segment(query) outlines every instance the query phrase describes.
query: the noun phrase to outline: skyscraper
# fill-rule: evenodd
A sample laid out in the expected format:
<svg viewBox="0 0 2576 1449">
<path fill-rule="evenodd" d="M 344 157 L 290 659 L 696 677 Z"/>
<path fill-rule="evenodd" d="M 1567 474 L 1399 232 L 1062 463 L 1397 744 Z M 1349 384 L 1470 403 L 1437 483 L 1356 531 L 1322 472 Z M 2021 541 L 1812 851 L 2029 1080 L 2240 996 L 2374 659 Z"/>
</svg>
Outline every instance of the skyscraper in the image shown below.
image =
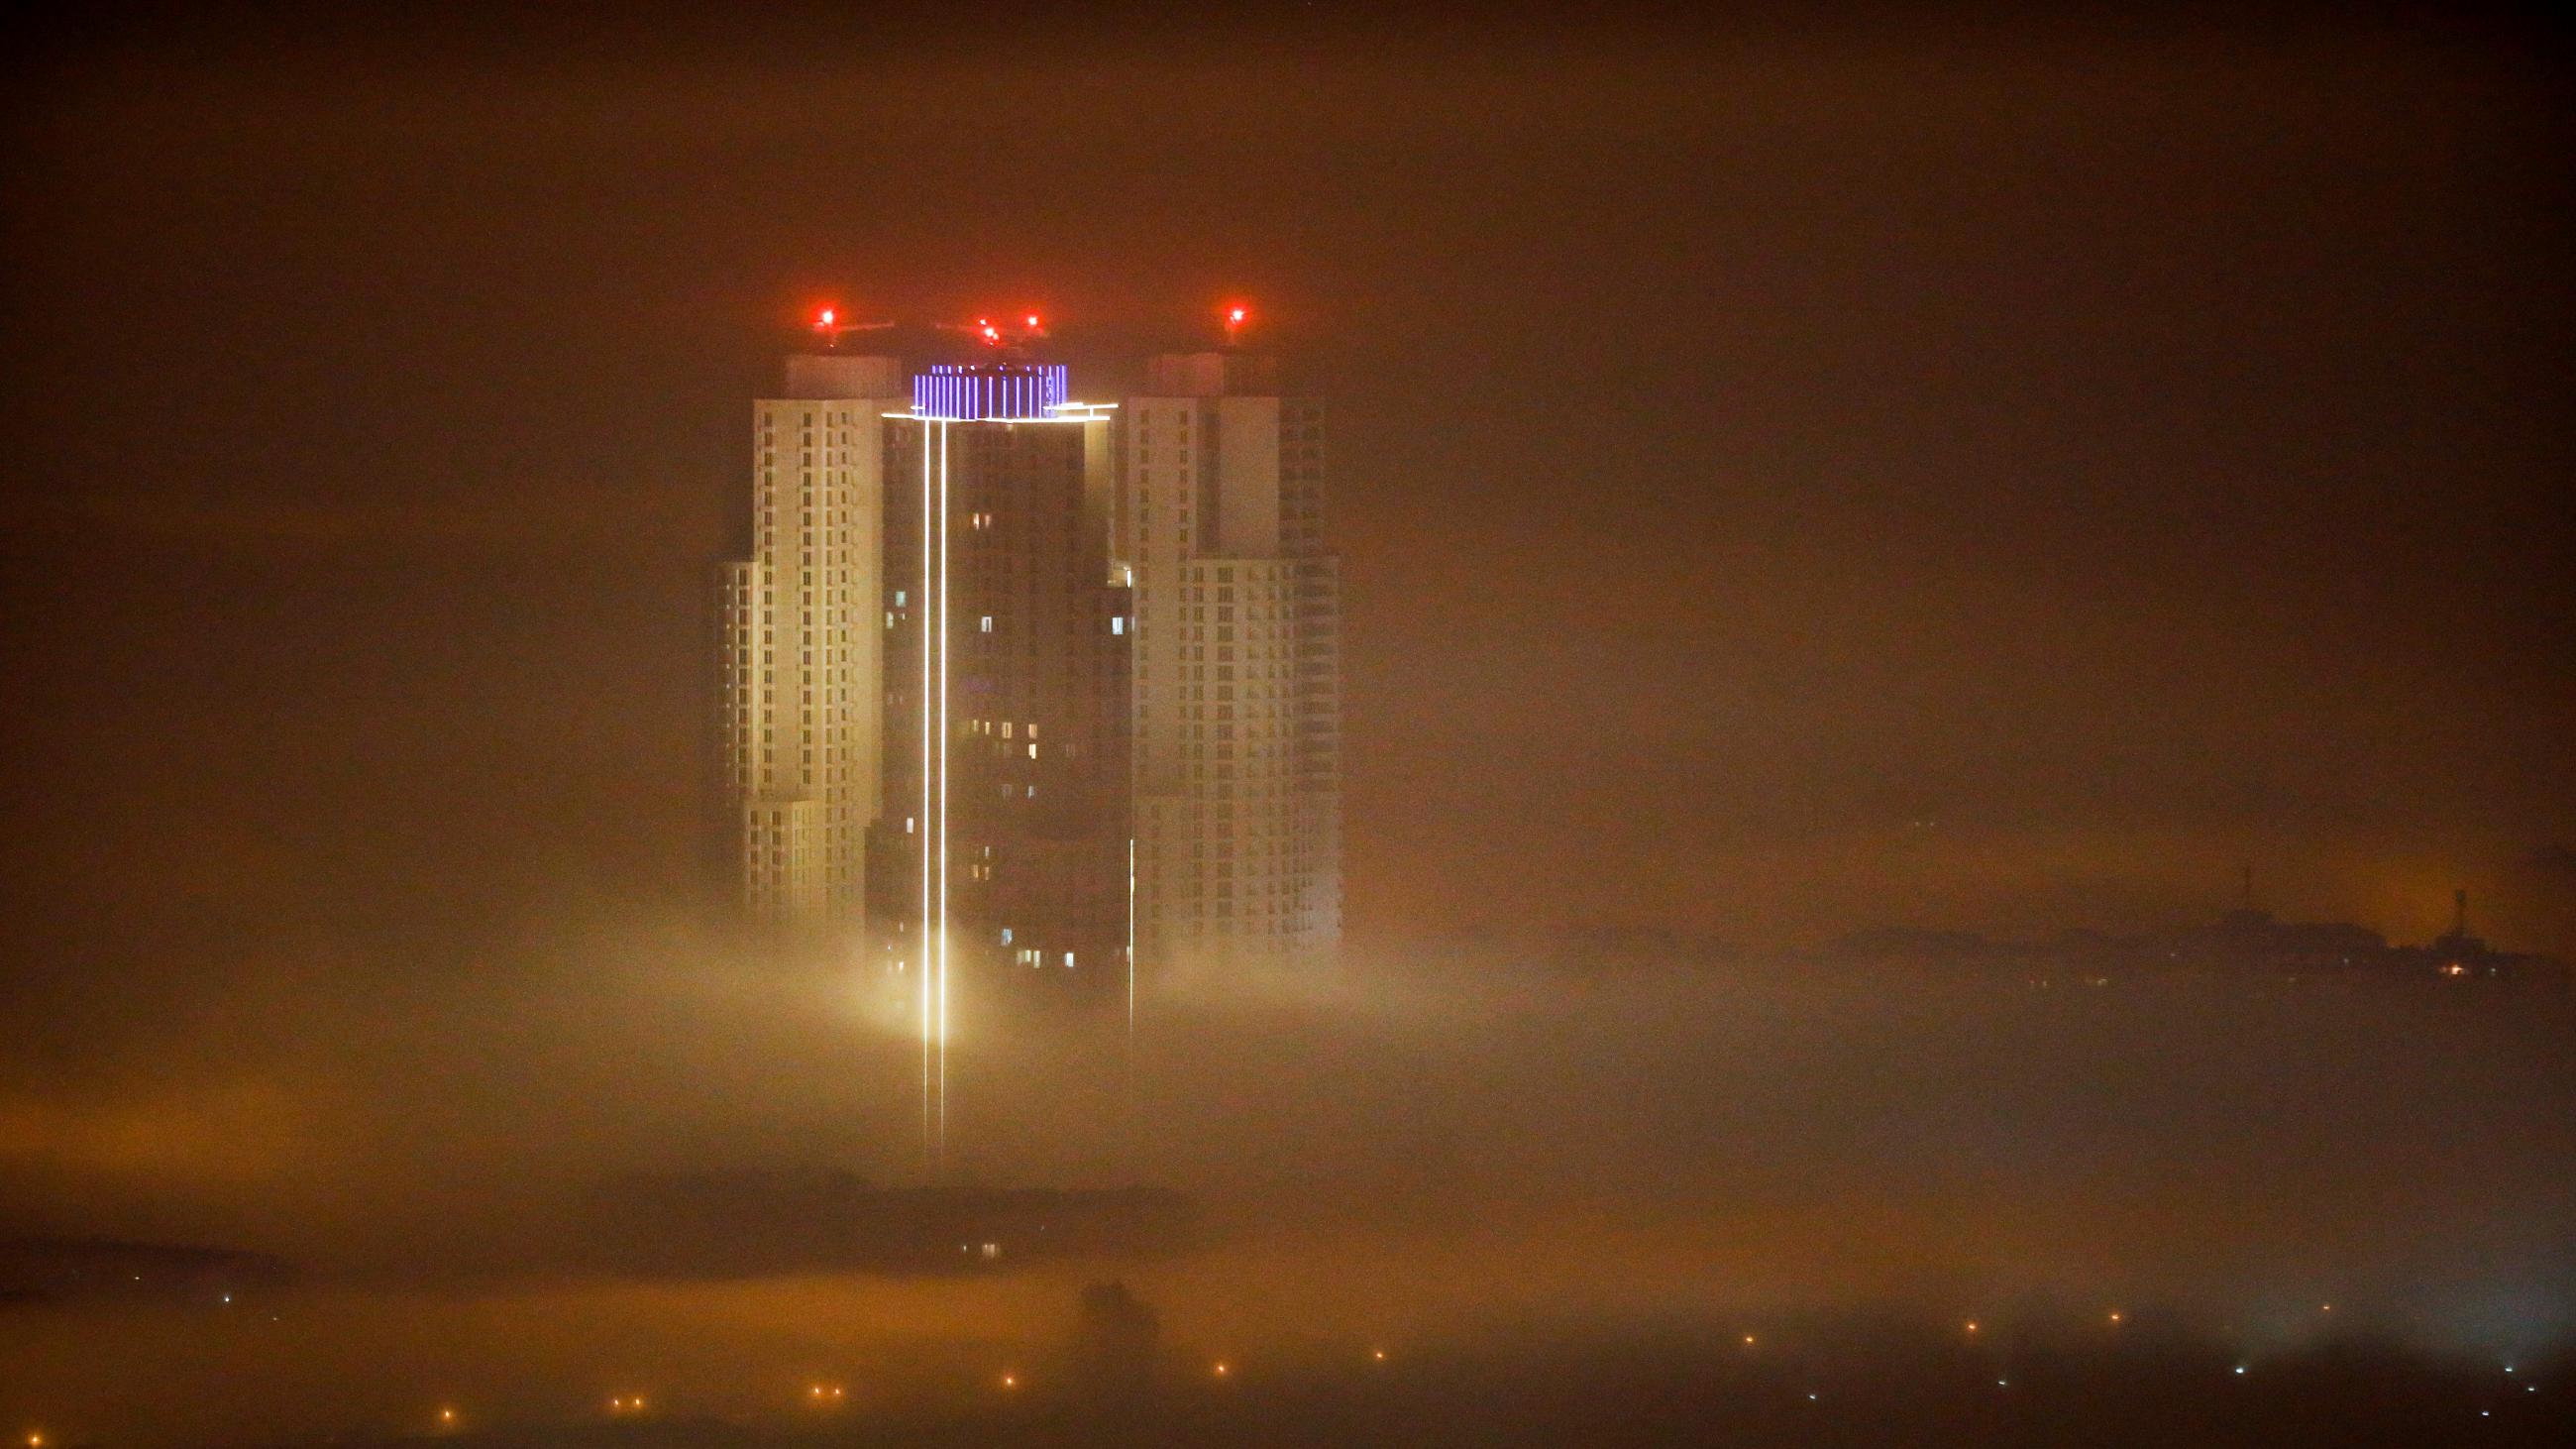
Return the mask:
<svg viewBox="0 0 2576 1449">
<path fill-rule="evenodd" d="M 742 557 L 721 566 L 717 580 L 719 821 L 737 899 L 753 921 L 802 938 L 854 933 L 864 922 L 866 828 L 878 813 L 883 632 L 877 625 L 884 492 L 885 413 L 910 404 L 901 363 L 887 357 L 819 355 L 789 359 L 784 397 L 754 402 L 751 507 L 740 523 Z"/>
<path fill-rule="evenodd" d="M 1133 745 L 1137 953 L 1144 963 L 1312 960 L 1331 953 L 1339 941 L 1341 805 L 1338 559 L 1326 551 L 1322 530 L 1323 421 L 1320 402 L 1281 396 L 1275 360 L 1230 350 L 1153 358 L 1146 393 L 1124 403 L 1117 544 L 1134 577 Z"/>
<path fill-rule="evenodd" d="M 1322 958 L 1338 944 L 1341 911 L 1339 577 L 1322 535 L 1323 421 L 1319 402 L 1282 396 L 1275 360 L 1229 350 L 1153 358 L 1146 393 L 1117 406 L 1069 403 L 1064 367 L 1035 360 L 987 327 L 984 360 L 906 370 L 890 357 L 809 356 L 790 360 L 788 397 L 755 405 L 755 484 L 746 558 L 722 571 L 723 779 L 741 900 L 755 919 L 794 928 L 866 927 L 890 965 L 919 973 L 928 1028 L 951 969 L 993 965 L 1069 982 L 1130 983 L 1136 966 Z"/>
<path fill-rule="evenodd" d="M 1129 730 L 1127 586 L 1110 550 L 1113 408 L 1068 403 L 1063 366 L 999 356 L 988 362 L 936 365 L 915 376 L 911 411 L 887 421 L 882 586 L 885 635 L 883 808 L 876 828 L 870 910 L 894 959 L 926 966 L 939 991 L 957 971 L 996 966 L 1105 989 L 1128 980 Z"/>
</svg>

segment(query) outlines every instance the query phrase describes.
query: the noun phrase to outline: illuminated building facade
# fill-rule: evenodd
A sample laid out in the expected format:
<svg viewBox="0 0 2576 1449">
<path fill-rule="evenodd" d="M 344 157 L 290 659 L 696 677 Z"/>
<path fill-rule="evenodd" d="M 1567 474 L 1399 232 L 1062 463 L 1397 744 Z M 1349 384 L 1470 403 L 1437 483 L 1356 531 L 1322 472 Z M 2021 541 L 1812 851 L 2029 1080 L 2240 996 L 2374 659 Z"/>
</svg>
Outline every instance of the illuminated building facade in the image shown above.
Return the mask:
<svg viewBox="0 0 2576 1449">
<path fill-rule="evenodd" d="M 938 1020 L 947 983 L 960 972 L 1006 969 L 1111 991 L 1128 983 L 1129 815 L 1128 589 L 1110 551 L 1113 409 L 1066 403 L 1062 366 L 1003 360 L 933 367 L 914 377 L 912 407 L 886 421 L 884 527 L 880 592 L 884 647 L 882 809 L 873 837 L 870 903 L 881 943 L 903 970 L 923 973 L 925 1019 Z"/>
<path fill-rule="evenodd" d="M 1123 404 L 1117 545 L 1134 578 L 1133 730 L 1137 955 L 1144 964 L 1319 959 L 1337 948 L 1340 930 L 1341 781 L 1338 560 L 1326 550 L 1322 530 L 1323 426 L 1319 402 L 1281 396 L 1275 360 L 1229 351 L 1153 358 L 1146 393 Z"/>
<path fill-rule="evenodd" d="M 1117 407 L 1069 402 L 1064 368 L 1030 359 L 988 331 L 988 360 L 907 370 L 890 357 L 792 358 L 786 397 L 755 405 L 755 485 L 744 558 L 722 569 L 724 816 L 741 900 L 756 920 L 793 928 L 866 928 L 890 965 L 920 981 L 925 1031 L 935 1031 L 950 968 L 1002 967 L 1131 991 L 1135 966 L 1328 956 L 1340 937 L 1341 774 L 1338 565 L 1322 538 L 1323 424 L 1319 402 L 1282 395 L 1273 360 L 1229 350 L 1153 358 L 1146 392 Z"/>
<path fill-rule="evenodd" d="M 752 506 L 739 524 L 741 556 L 720 566 L 717 580 L 719 821 L 733 892 L 751 920 L 796 936 L 822 938 L 856 932 L 864 923 L 867 828 L 879 811 L 882 633 L 877 624 L 887 428 L 882 414 L 909 403 L 901 363 L 886 357 L 816 355 L 789 359 L 784 397 L 755 401 Z"/>
</svg>

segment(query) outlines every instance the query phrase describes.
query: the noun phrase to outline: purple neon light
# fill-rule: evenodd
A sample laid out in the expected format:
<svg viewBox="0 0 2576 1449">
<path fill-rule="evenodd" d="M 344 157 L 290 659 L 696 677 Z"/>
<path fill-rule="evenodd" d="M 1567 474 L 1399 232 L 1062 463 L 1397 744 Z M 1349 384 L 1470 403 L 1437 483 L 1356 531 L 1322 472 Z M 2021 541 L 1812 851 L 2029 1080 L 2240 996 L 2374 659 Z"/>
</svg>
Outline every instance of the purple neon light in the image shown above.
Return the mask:
<svg viewBox="0 0 2576 1449">
<path fill-rule="evenodd" d="M 1064 403 L 1068 397 L 1066 369 L 1063 365 L 1001 363 L 993 364 L 935 364 L 913 378 L 914 410 L 926 415 L 962 419 L 1046 418 L 1052 406 Z"/>
</svg>

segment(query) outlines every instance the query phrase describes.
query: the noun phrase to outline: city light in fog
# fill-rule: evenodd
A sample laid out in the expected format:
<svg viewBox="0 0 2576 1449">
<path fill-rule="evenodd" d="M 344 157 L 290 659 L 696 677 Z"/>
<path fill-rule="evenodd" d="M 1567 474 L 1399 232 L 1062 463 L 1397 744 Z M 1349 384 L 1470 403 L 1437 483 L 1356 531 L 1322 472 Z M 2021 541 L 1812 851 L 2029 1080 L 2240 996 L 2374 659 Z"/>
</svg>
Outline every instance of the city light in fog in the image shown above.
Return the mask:
<svg viewBox="0 0 2576 1449">
<path fill-rule="evenodd" d="M 10 825 L 0 975 L 0 1433 L 30 1449 L 646 1440 L 682 1449 L 841 1444 L 2510 1444 L 2576 1441 L 2576 764 L 2566 486 L 2575 113 L 2565 39 L 2539 18 L 2458 10 L 1948 15 L 1904 7 L 1383 17 L 1302 6 L 1018 15 L 883 7 L 719 18 L 195 7 L 135 24 L 59 5 L 12 18 L 0 236 Z"/>
</svg>

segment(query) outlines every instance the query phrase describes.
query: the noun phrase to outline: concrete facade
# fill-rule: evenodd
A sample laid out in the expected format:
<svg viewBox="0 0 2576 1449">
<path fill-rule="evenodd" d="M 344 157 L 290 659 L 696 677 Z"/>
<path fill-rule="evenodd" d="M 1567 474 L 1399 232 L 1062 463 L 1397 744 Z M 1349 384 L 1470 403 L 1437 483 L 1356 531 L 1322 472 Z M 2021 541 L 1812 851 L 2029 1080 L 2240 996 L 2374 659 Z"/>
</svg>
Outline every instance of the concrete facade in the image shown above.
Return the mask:
<svg viewBox="0 0 2576 1449">
<path fill-rule="evenodd" d="M 866 834 L 879 809 L 883 631 L 877 625 L 884 495 L 885 412 L 910 404 L 902 364 L 891 358 L 834 355 L 790 358 L 784 397 L 754 402 L 751 508 L 743 525 L 748 556 L 720 566 L 717 582 L 719 692 L 717 766 L 738 904 L 759 925 L 796 937 L 854 936 L 865 927 Z"/>
<path fill-rule="evenodd" d="M 1289 961 L 1325 958 L 1338 946 L 1341 917 L 1341 778 L 1338 562 L 1322 538 L 1323 420 L 1319 402 L 1280 396 L 1271 360 L 1230 352 L 1159 356 L 1150 364 L 1149 392 L 1123 404 L 1119 545 L 1133 572 L 1137 952 L 1143 962 L 1167 965 L 1254 959 Z"/>
</svg>

